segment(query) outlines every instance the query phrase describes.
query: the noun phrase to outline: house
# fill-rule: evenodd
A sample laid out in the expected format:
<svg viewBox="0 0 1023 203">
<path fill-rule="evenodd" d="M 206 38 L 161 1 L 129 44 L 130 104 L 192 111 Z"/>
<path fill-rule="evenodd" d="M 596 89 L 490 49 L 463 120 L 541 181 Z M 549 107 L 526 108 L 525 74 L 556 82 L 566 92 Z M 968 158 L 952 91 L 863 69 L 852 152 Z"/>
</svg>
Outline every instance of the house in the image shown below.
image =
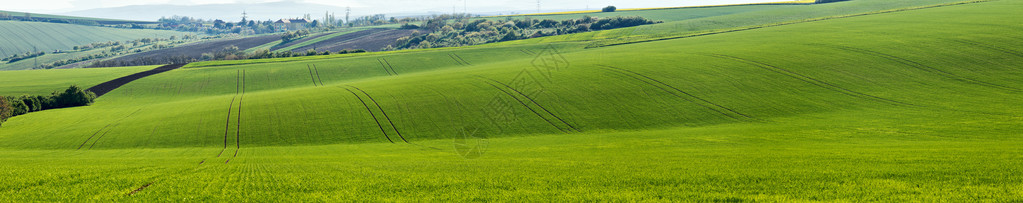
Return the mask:
<svg viewBox="0 0 1023 203">
<path fill-rule="evenodd" d="M 307 27 L 310 22 L 309 20 L 305 19 L 281 19 L 275 22 L 274 21 L 274 26 L 279 30 L 297 30 L 307 28 Z"/>
</svg>

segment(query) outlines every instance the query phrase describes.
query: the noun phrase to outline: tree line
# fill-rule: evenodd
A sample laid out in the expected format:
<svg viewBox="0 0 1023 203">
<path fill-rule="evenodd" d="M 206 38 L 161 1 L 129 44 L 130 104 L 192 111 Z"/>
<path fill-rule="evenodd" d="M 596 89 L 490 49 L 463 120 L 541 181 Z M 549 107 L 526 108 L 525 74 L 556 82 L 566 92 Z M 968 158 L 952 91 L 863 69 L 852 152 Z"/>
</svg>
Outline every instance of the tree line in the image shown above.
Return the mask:
<svg viewBox="0 0 1023 203">
<path fill-rule="evenodd" d="M 61 92 L 57 90 L 49 95 L 0 96 L 0 125 L 9 118 L 33 112 L 52 109 L 92 105 L 96 96 L 94 93 L 81 88 L 75 85 L 73 85 Z"/>
<path fill-rule="evenodd" d="M 452 47 L 474 45 L 497 42 L 567 34 L 612 29 L 658 23 L 662 22 L 647 19 L 639 16 L 627 17 L 622 16 L 603 18 L 585 16 L 579 19 L 569 19 L 561 21 L 548 19 L 516 19 L 494 20 L 485 19 L 473 20 L 469 18 L 454 19 L 438 18 L 428 20 L 419 25 L 405 23 L 401 27 L 405 29 L 415 29 L 426 30 L 427 33 L 416 31 L 410 36 L 397 39 L 394 45 L 384 49 L 391 50 L 444 47 Z"/>
</svg>

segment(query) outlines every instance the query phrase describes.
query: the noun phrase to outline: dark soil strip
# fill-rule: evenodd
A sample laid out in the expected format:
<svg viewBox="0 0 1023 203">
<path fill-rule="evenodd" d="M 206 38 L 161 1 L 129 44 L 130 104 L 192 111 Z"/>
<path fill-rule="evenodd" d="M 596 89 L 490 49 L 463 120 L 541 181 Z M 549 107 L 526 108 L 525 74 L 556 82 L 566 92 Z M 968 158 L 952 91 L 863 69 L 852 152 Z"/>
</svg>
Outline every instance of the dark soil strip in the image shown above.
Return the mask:
<svg viewBox="0 0 1023 203">
<path fill-rule="evenodd" d="M 736 61 L 748 64 L 773 72 L 794 78 L 816 86 L 851 96 L 885 102 L 895 105 L 912 105 L 907 103 L 897 101 L 854 91 L 810 77 L 785 69 L 768 64 L 732 56 L 715 54 L 711 54 L 708 56 Z"/>
<path fill-rule="evenodd" d="M 562 123 L 569 127 L 573 130 L 577 132 L 581 132 L 574 126 L 564 120 L 541 105 L 533 99 L 527 95 L 512 87 L 508 85 L 492 79 L 486 78 L 487 79 L 493 82 L 501 85 L 517 93 L 528 100 L 535 105 L 550 115 L 554 117 Z"/>
<path fill-rule="evenodd" d="M 386 58 L 381 58 L 381 59 L 386 65 L 389 70 L 396 76 L 399 74 L 394 70 L 394 68 L 393 67 Z"/>
<path fill-rule="evenodd" d="M 150 182 L 134 190 L 127 194 L 127 196 L 130 196 L 135 194 L 139 192 L 152 185 L 154 183 Z"/>
<path fill-rule="evenodd" d="M 319 72 L 318 74 L 318 70 L 315 65 L 314 63 L 312 66 L 314 71 L 316 75 L 317 81 L 319 81 L 320 86 L 324 86 L 322 82 L 322 77 L 321 79 Z"/>
<path fill-rule="evenodd" d="M 96 94 L 97 98 L 98 97 L 102 96 L 118 88 L 131 82 L 142 78 L 161 73 L 179 68 L 187 64 L 174 64 L 162 66 L 151 70 L 141 72 L 126 76 L 102 83 L 98 85 L 88 88 L 87 91 L 90 91 Z"/>
<path fill-rule="evenodd" d="M 307 64 L 307 68 L 313 84 L 315 85 L 313 86 L 318 86 L 316 79 L 311 68 L 309 64 Z"/>
<path fill-rule="evenodd" d="M 382 68 L 385 70 L 386 74 L 390 76 L 391 75 L 392 75 L 390 71 L 389 70 L 386 65 L 385 65 L 383 60 L 378 58 L 378 62 L 380 63 Z"/>
<path fill-rule="evenodd" d="M 511 93 L 496 85 L 488 81 L 494 81 L 491 79 L 480 76 L 475 76 L 484 80 L 483 82 L 495 88 L 504 93 L 508 96 L 512 98 L 522 105 L 524 107 L 531 111 L 533 114 L 539 117 L 552 126 L 556 128 L 560 131 L 564 133 L 570 133 L 564 129 L 540 114 L 535 110 L 532 108 L 527 104 L 517 97 L 516 97 Z"/>
<path fill-rule="evenodd" d="M 349 85 L 349 87 L 351 87 L 361 92 L 375 104 L 384 116 L 385 118 L 391 126 L 392 128 L 397 134 L 404 142 L 408 143 L 408 142 L 403 136 L 393 123 L 392 121 L 386 113 L 382 108 L 375 100 L 373 97 L 372 97 L 366 92 L 356 87 Z"/>
<path fill-rule="evenodd" d="M 863 49 L 844 46 L 821 44 L 811 44 L 818 46 L 826 46 L 838 49 L 870 55 L 883 58 L 903 64 L 920 70 L 937 74 L 947 78 L 963 82 L 1000 89 L 1014 91 L 1021 91 L 1020 89 L 996 84 L 986 82 L 961 76 L 939 69 L 922 64 L 918 62 L 887 54 L 870 50 Z"/>
<path fill-rule="evenodd" d="M 629 74 L 641 77 L 669 88 L 678 92 L 686 95 L 690 97 L 698 100 L 727 111 L 746 118 L 751 119 L 755 119 L 747 114 L 744 114 L 730 108 L 724 106 L 696 96 L 692 94 L 670 85 L 645 75 L 629 70 L 619 68 L 610 66 L 603 66 L 603 67 L 617 70 L 622 73 Z"/>
<path fill-rule="evenodd" d="M 369 108 L 367 104 L 358 94 L 351 90 L 347 88 L 342 87 L 338 87 L 348 91 L 358 98 L 360 101 L 371 115 L 371 116 L 378 126 L 378 127 L 385 137 L 389 142 L 394 143 L 394 141 L 389 138 L 389 137 L 377 118 L 370 108 Z"/>
<path fill-rule="evenodd" d="M 460 65 L 465 66 L 465 64 L 464 64 L 453 55 L 450 53 L 448 53 L 448 56 L 453 60 Z"/>
</svg>

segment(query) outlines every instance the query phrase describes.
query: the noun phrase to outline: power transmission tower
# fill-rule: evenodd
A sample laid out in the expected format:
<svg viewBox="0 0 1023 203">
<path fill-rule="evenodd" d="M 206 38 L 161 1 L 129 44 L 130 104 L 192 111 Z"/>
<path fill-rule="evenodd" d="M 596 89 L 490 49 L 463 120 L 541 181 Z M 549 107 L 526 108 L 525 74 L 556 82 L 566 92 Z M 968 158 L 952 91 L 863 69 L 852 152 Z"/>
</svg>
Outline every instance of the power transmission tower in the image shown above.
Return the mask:
<svg viewBox="0 0 1023 203">
<path fill-rule="evenodd" d="M 351 10 L 350 6 L 348 7 L 346 7 L 345 22 L 345 24 L 350 24 L 350 14 Z"/>
<path fill-rule="evenodd" d="M 541 4 L 540 0 L 537 0 L 537 13 L 540 13 L 541 9 Z"/>
</svg>

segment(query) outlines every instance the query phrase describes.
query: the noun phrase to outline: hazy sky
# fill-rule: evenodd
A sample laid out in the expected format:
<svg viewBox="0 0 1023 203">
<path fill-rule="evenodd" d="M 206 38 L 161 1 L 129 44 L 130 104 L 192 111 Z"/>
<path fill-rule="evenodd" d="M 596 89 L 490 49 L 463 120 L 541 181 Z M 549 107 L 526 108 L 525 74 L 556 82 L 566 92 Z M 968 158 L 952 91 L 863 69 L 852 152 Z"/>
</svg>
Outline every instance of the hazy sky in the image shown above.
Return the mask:
<svg viewBox="0 0 1023 203">
<path fill-rule="evenodd" d="M 342 7 L 347 6 L 377 10 L 382 13 L 391 12 L 402 12 L 420 9 L 440 9 L 444 7 L 446 11 L 456 4 L 459 11 L 467 8 L 471 12 L 486 12 L 524 10 L 536 10 L 536 0 L 287 0 L 330 5 Z M 44 13 L 55 13 L 98 8 L 137 5 L 166 4 L 187 5 L 237 3 L 255 3 L 281 1 L 283 0 L 133 0 L 129 1 L 123 0 L 0 0 L 0 10 L 22 11 Z M 541 7 L 545 10 L 574 9 L 585 9 L 588 5 L 591 10 L 608 5 L 614 5 L 620 8 L 632 8 L 701 5 L 738 3 L 784 1 L 787 0 L 541 0 Z"/>
</svg>

